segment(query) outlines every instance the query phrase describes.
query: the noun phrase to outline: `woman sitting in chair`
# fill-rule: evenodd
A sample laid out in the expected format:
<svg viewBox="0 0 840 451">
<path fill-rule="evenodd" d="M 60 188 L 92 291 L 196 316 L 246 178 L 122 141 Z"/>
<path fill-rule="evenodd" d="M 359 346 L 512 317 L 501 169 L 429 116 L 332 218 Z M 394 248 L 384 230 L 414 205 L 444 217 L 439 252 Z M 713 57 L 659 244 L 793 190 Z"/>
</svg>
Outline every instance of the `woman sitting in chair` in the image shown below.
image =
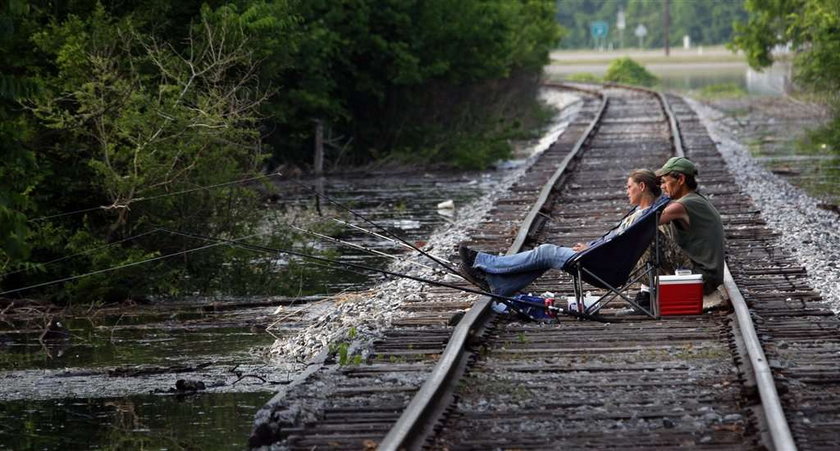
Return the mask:
<svg viewBox="0 0 840 451">
<path fill-rule="evenodd" d="M 550 269 L 562 269 L 568 260 L 576 254 L 588 248 L 590 244 L 578 243 L 570 248 L 549 244 L 543 244 L 534 249 L 507 256 L 497 256 L 482 252 L 477 252 L 462 244 L 458 247 L 461 260 L 460 268 L 462 275 L 469 281 L 483 290 L 506 296 L 512 295 L 529 284 Z M 629 203 L 635 207 L 620 223 L 598 241 L 605 240 L 621 233 L 646 211 L 661 194 L 657 176 L 652 171 L 645 169 L 638 169 L 631 172 L 626 183 L 626 190 Z"/>
</svg>

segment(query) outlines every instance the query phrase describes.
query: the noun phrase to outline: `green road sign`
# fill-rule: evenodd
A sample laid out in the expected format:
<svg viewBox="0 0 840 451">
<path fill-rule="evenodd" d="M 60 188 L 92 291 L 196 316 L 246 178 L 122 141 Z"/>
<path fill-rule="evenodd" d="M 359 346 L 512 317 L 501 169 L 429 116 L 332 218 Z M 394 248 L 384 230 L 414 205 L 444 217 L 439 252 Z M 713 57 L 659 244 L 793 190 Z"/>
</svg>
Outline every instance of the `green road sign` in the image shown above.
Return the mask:
<svg viewBox="0 0 840 451">
<path fill-rule="evenodd" d="M 605 21 L 595 21 L 590 23 L 590 30 L 593 38 L 602 38 L 607 36 L 608 30 L 608 23 Z"/>
</svg>

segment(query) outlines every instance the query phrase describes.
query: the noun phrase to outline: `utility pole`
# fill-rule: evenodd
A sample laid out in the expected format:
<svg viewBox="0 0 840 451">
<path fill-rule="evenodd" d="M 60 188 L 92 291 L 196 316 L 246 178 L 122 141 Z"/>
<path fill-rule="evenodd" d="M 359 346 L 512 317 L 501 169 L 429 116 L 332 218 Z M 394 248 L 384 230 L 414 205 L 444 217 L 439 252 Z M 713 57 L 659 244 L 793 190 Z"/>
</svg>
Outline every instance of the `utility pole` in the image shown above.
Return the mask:
<svg viewBox="0 0 840 451">
<path fill-rule="evenodd" d="M 620 8 L 617 14 L 616 27 L 619 31 L 620 35 L 620 48 L 623 49 L 624 47 L 624 31 L 626 27 L 625 15 L 623 9 Z"/>
<path fill-rule="evenodd" d="M 323 172 L 324 153 L 323 138 L 323 124 L 322 120 L 318 119 L 315 122 L 315 132 L 314 155 L 313 169 L 315 174 L 320 176 Z"/>
<path fill-rule="evenodd" d="M 664 43 L 665 57 L 669 56 L 670 51 L 669 44 L 669 38 L 670 16 L 670 0 L 664 0 L 663 29 L 664 27 Z"/>
</svg>

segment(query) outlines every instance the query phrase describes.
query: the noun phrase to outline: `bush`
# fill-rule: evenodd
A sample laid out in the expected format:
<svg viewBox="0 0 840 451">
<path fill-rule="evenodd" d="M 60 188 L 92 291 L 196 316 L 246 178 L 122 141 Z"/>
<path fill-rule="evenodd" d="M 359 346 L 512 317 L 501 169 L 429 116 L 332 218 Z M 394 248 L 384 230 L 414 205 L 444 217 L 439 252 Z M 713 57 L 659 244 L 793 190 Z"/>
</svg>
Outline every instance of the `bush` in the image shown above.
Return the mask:
<svg viewBox="0 0 840 451">
<path fill-rule="evenodd" d="M 624 57 L 615 60 L 610 64 L 604 77 L 604 81 L 651 87 L 658 83 L 658 79 L 640 64 L 628 57 Z"/>
</svg>

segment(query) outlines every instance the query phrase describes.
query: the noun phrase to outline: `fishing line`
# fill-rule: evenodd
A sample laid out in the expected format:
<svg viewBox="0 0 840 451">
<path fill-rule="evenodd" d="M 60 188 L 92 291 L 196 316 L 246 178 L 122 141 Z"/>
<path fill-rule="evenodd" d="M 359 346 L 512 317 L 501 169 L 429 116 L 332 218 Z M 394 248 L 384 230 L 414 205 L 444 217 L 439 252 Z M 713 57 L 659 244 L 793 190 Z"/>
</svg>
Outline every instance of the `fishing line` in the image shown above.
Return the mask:
<svg viewBox="0 0 840 451">
<path fill-rule="evenodd" d="M 376 237 L 384 239 L 392 243 L 413 249 L 413 248 L 391 238 L 382 235 L 354 224 L 349 223 L 336 218 L 332 218 L 335 222 L 355 229 L 369 234 Z M 463 280 L 468 280 L 459 272 L 451 273 Z M 445 261 L 450 264 L 453 264 L 446 260 L 441 258 L 441 260 Z M 423 265 L 423 266 L 428 268 L 428 266 Z"/>
<path fill-rule="evenodd" d="M 500 301 L 515 311 L 524 315 L 521 309 L 514 304 L 515 298 L 496 294 L 473 288 L 459 286 L 445 282 L 433 280 L 402 273 L 395 272 L 356 263 L 343 262 L 286 249 L 271 248 L 266 246 L 237 242 L 248 237 L 232 240 L 207 236 L 185 232 L 178 232 L 165 229 L 161 229 L 173 233 L 219 243 L 226 243 L 233 246 L 253 251 L 269 253 L 279 253 L 291 255 L 326 263 L 338 268 L 344 270 L 340 265 L 412 280 L 431 285 L 445 287 L 465 292 L 491 297 Z M 603 322 L 603 320 L 594 316 L 580 312 L 572 311 L 554 306 L 553 310 L 573 317 Z"/>
<path fill-rule="evenodd" d="M 390 242 L 410 249 L 414 249 L 413 247 L 399 241 L 397 241 L 389 237 L 382 235 L 370 230 L 348 222 L 335 218 L 330 218 L 334 221 L 345 226 L 347 226 L 366 233 L 379 238 L 384 239 Z M 452 264 L 451 262 L 445 259 L 438 257 L 443 261 L 447 262 L 448 264 Z M 460 276 L 460 273 L 456 273 L 454 274 Z"/>
<path fill-rule="evenodd" d="M 36 284 L 20 288 L 0 292 L 0 296 L 56 284 L 70 281 L 90 276 L 114 271 L 151 262 L 157 261 L 206 249 L 219 246 L 225 243 L 221 242 L 168 254 L 140 261 L 93 271 L 86 273 Z M 229 241 L 234 242 L 254 237 L 261 234 L 254 234 L 234 239 Z M 172 232 L 165 229 L 158 229 L 163 231 Z"/>
<path fill-rule="evenodd" d="M 116 241 L 67 256 L 41 263 L 33 263 L 36 265 L 45 266 L 87 254 L 126 242 L 157 232 L 162 231 L 156 228 L 155 229 Z M 0 278 L 15 274 L 22 272 L 29 272 L 36 268 L 24 268 L 19 270 L 11 271 L 6 273 L 0 274 Z"/>
<path fill-rule="evenodd" d="M 331 203 L 348 212 L 360 219 L 382 231 L 388 235 L 398 240 L 424 256 L 434 261 L 445 268 L 453 274 L 460 275 L 459 271 L 455 269 L 445 262 L 409 243 L 405 240 L 382 226 L 368 219 L 362 215 L 334 200 L 325 194 L 318 191 L 294 179 L 287 179 Z"/>
<path fill-rule="evenodd" d="M 300 227 L 289 224 L 288 226 L 294 229 L 313 236 L 338 244 L 364 251 L 368 253 L 402 262 L 406 262 L 429 270 L 434 272 L 438 271 L 431 267 L 415 261 L 407 260 L 395 255 L 390 254 L 353 243 L 345 241 L 326 235 L 316 232 L 304 229 Z"/>
</svg>

